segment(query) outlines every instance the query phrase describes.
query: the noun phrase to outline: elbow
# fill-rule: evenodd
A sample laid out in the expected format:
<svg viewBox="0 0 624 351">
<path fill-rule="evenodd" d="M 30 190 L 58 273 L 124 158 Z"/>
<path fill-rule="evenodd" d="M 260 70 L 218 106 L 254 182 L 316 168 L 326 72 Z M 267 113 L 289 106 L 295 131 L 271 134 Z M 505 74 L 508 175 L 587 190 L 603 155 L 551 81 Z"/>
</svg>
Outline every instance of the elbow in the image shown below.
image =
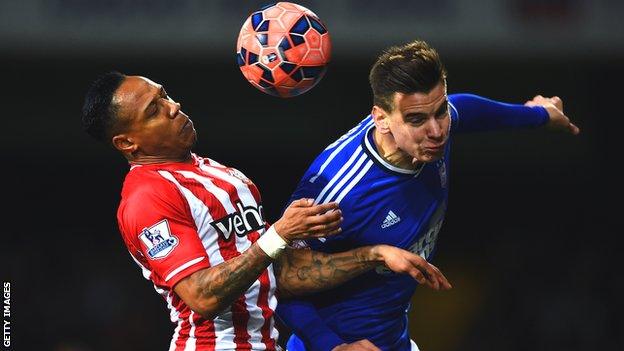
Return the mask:
<svg viewBox="0 0 624 351">
<path fill-rule="evenodd" d="M 202 276 L 207 270 L 204 269 L 194 273 L 187 277 L 181 280 L 175 285 L 173 290 L 192 311 L 200 315 L 204 318 L 209 320 L 213 319 L 223 311 L 227 305 L 227 303 L 220 299 L 218 295 L 211 292 L 210 288 L 204 288 L 199 282 Z"/>
<path fill-rule="evenodd" d="M 217 316 L 225 309 L 225 306 L 220 306 L 216 297 L 209 297 L 207 298 L 195 299 L 186 303 L 192 311 L 200 315 L 205 319 L 210 320 L 214 319 Z"/>
</svg>

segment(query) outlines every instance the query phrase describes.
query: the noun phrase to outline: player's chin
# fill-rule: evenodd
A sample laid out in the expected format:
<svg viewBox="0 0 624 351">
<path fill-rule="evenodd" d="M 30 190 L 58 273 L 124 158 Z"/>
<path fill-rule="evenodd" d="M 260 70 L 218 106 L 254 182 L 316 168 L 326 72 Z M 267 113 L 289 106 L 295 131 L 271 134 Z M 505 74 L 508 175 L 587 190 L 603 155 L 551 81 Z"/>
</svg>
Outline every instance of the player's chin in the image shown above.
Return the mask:
<svg viewBox="0 0 624 351">
<path fill-rule="evenodd" d="M 435 151 L 433 150 L 427 150 L 421 154 L 419 158 L 418 156 L 418 160 L 422 162 L 428 163 L 437 161 L 441 159 L 444 155 L 444 150 Z"/>
</svg>

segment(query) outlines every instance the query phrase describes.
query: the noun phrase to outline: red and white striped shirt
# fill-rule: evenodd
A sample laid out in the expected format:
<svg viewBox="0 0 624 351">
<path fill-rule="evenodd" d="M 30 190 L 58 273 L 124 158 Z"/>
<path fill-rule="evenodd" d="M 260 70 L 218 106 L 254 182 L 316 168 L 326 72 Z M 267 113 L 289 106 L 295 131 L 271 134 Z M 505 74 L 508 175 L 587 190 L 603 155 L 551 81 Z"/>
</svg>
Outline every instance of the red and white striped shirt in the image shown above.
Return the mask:
<svg viewBox="0 0 624 351">
<path fill-rule="evenodd" d="M 201 158 L 193 154 L 193 163 L 169 163 L 149 165 L 133 165 L 125 179 L 122 191 L 122 198 L 117 214 L 120 231 L 131 255 L 142 270 L 145 278 L 152 281 L 157 292 L 164 297 L 170 310 L 171 321 L 177 324 L 169 350 L 275 350 L 278 333 L 274 326 L 273 315 L 276 306 L 275 289 L 276 284 L 272 266 L 268 267 L 241 297 L 212 320 L 207 320 L 191 310 L 172 290 L 178 281 L 198 270 L 214 266 L 237 256 L 249 248 L 268 228 L 263 216 L 260 194 L 256 186 L 238 170 L 224 166 L 207 158 Z"/>
</svg>

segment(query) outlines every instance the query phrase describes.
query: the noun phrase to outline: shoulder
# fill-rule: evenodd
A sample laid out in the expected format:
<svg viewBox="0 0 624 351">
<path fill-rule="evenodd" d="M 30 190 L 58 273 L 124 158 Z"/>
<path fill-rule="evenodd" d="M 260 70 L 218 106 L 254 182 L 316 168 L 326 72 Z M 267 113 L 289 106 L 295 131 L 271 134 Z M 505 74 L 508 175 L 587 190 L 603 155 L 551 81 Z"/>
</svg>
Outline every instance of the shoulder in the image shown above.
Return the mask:
<svg viewBox="0 0 624 351">
<path fill-rule="evenodd" d="M 175 185 L 170 178 L 172 172 L 152 167 L 148 167 L 134 166 L 126 176 L 122 190 L 122 199 L 127 200 L 145 197 L 154 197 L 170 195 L 172 192 L 177 193 L 177 190 Z"/>
<path fill-rule="evenodd" d="M 319 179 L 330 179 L 338 173 L 344 172 L 345 168 L 350 166 L 357 162 L 363 153 L 362 144 L 367 132 L 373 125 L 372 119 L 369 115 L 357 125 L 322 151 L 309 167 L 305 177 L 314 183 Z"/>
<path fill-rule="evenodd" d="M 122 196 L 118 211 L 118 219 L 138 216 L 142 217 L 149 213 L 172 214 L 176 213 L 181 214 L 185 213 L 187 205 L 183 195 L 175 184 L 175 179 L 171 172 L 166 170 L 151 167 L 139 168 L 132 169 L 126 177 L 122 191 Z"/>
</svg>

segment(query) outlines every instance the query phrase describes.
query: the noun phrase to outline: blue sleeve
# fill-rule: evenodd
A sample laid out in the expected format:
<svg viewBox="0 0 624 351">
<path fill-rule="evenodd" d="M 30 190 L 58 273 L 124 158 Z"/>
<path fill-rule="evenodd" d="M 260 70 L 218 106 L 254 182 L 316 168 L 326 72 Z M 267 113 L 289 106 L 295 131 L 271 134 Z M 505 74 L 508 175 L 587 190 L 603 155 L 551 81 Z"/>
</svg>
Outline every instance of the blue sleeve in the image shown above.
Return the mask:
<svg viewBox="0 0 624 351">
<path fill-rule="evenodd" d="M 452 128 L 456 132 L 472 132 L 511 129 L 531 128 L 540 126 L 545 124 L 549 121 L 549 116 L 545 108 L 540 106 L 530 107 L 519 104 L 511 104 L 499 102 L 475 95 L 469 94 L 453 94 L 448 96 L 452 109 L 456 110 L 451 112 L 456 114 Z"/>
<path fill-rule="evenodd" d="M 276 309 L 276 314 L 285 324 L 291 328 L 294 334 L 304 341 L 309 351 L 325 351 L 330 350 L 339 345 L 345 343 L 337 334 L 326 325 L 318 314 L 312 303 L 302 300 L 290 300 L 280 299 Z"/>
</svg>

